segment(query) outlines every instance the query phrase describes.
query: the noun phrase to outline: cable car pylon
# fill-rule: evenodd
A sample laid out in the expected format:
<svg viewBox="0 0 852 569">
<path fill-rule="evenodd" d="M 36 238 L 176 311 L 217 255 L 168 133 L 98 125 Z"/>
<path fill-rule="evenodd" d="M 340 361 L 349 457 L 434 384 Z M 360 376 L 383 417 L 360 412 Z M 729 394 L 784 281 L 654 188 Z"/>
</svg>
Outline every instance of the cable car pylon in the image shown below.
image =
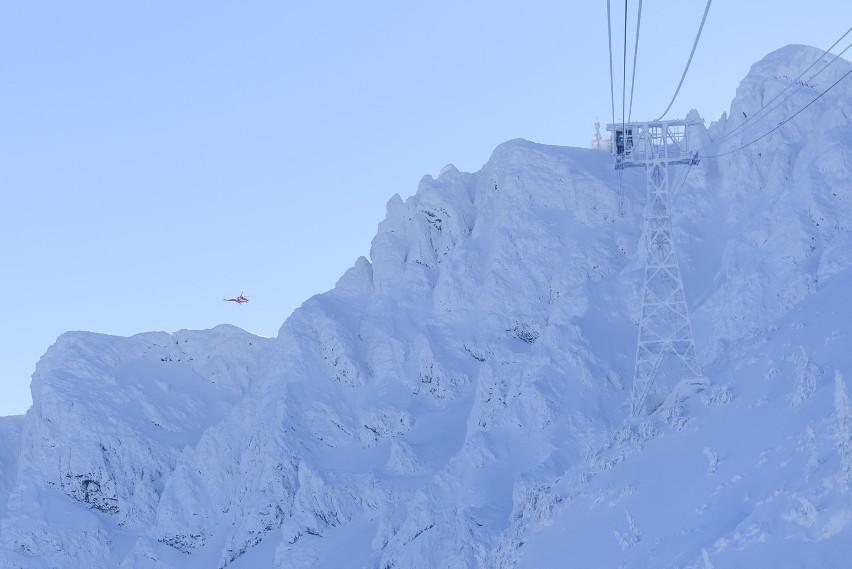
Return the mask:
<svg viewBox="0 0 852 569">
<path fill-rule="evenodd" d="M 631 415 L 649 414 L 690 396 L 708 385 L 708 379 L 703 376 L 697 354 L 672 229 L 672 220 L 669 166 L 698 164 L 698 154 L 689 150 L 688 127 L 702 123 L 695 121 L 673 120 L 658 121 L 608 124 L 606 129 L 612 133 L 612 151 L 615 157 L 615 169 L 645 167 L 647 195 L 645 211 L 645 262 L 641 312 L 630 407 Z"/>
</svg>

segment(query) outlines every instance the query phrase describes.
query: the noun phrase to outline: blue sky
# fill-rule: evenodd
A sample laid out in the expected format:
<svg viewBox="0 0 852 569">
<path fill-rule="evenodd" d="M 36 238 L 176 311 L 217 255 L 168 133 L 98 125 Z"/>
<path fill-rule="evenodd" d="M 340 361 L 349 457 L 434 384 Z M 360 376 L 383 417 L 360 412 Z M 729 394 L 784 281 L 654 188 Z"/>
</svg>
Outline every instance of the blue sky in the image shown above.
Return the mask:
<svg viewBox="0 0 852 569">
<path fill-rule="evenodd" d="M 360 2 L 10 2 L 0 5 L 0 117 L 0 238 L 0 295 L 4 300 L 0 345 L 0 415 L 23 413 L 29 406 L 29 379 L 40 356 L 62 331 L 85 330 L 122 335 L 155 330 L 203 329 L 226 322 L 273 337 L 284 319 L 308 297 L 329 289 L 358 256 L 366 254 L 389 197 L 411 195 L 424 174 L 436 175 L 447 162 L 467 171 L 478 171 L 497 144 L 518 137 L 549 144 L 587 146 L 596 116 L 611 118 L 605 3 L 538 0 L 407 3 L 367 0 Z M 693 106 L 709 121 L 719 118 L 751 64 L 783 44 L 800 43 L 826 48 L 852 24 L 852 7 L 847 1 L 776 2 L 768 12 L 765 3 L 715 0 L 689 74 L 669 117 L 680 118 Z M 706 2 L 645 2 L 640 39 L 633 118 L 654 119 L 666 106 L 681 75 Z M 620 62 L 623 4 L 613 2 L 615 51 Z M 628 53 L 632 55 L 636 2 L 630 2 Z M 220 300 L 244 291 L 252 302 L 239 306 Z M 620 65 L 616 63 L 617 95 L 620 107 Z"/>
</svg>

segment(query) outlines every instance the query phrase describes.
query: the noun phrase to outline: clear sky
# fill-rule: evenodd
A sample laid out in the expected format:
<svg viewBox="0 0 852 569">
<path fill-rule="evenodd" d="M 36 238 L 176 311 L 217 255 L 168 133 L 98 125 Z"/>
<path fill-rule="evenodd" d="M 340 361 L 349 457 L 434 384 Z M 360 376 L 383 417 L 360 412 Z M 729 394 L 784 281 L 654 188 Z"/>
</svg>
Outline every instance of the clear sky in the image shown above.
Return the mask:
<svg viewBox="0 0 852 569">
<path fill-rule="evenodd" d="M 294 2 L 287 1 L 3 2 L 0 6 L 0 267 L 0 297 L 3 301 L 0 335 L 0 415 L 24 413 L 29 406 L 29 380 L 38 359 L 64 330 L 85 330 L 121 335 L 157 330 L 202 329 L 228 322 L 262 335 L 274 336 L 286 317 L 308 297 L 329 289 L 358 256 L 365 255 L 392 194 L 411 195 L 424 174 L 436 175 L 447 162 L 467 171 L 478 171 L 497 144 L 518 137 L 549 144 L 588 146 L 595 117 L 611 120 L 606 2 L 439 0 L 418 4 L 386 0 Z M 852 4 L 846 0 L 771 2 L 716 0 L 712 6 L 689 74 L 669 118 L 681 118 L 694 106 L 709 122 L 722 115 L 751 64 L 777 48 L 794 42 L 826 48 L 852 25 Z M 680 78 L 705 6 L 704 0 L 655 0 L 643 5 L 633 118 L 654 119 L 664 110 Z M 613 1 L 616 90 L 619 109 L 624 4 Z M 637 2 L 630 1 L 628 57 L 632 57 Z M 252 300 L 241 306 L 221 301 L 242 291 Z"/>
</svg>

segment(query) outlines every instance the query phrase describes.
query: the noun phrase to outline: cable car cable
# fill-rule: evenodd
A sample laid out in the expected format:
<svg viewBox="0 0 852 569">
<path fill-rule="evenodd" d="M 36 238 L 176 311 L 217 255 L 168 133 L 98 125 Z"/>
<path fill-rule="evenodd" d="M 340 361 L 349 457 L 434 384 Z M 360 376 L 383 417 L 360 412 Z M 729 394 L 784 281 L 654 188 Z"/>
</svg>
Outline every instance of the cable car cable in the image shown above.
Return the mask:
<svg viewBox="0 0 852 569">
<path fill-rule="evenodd" d="M 610 0 L 607 0 L 607 21 L 609 45 L 609 66 L 611 89 L 611 99 L 612 119 L 612 123 L 615 124 L 615 114 L 614 91 L 613 65 L 612 48 L 611 14 L 610 9 Z"/>
<path fill-rule="evenodd" d="M 668 106 L 658 119 L 654 119 L 657 121 L 661 120 L 667 114 L 674 102 L 677 96 L 685 78 L 689 68 L 697 46 L 712 0 L 708 0 L 692 49 L 685 68 L 677 88 Z"/>
<path fill-rule="evenodd" d="M 634 47 L 633 64 L 631 83 L 630 100 L 628 115 L 628 124 L 632 117 L 632 107 L 635 83 L 636 67 L 637 61 L 639 40 L 642 9 L 642 0 L 639 0 L 637 20 L 635 43 Z"/>
<path fill-rule="evenodd" d="M 623 42 L 622 87 L 622 130 L 624 131 L 626 116 L 626 63 L 627 53 L 628 13 L 628 0 L 625 0 L 624 5 L 624 38 Z"/>
</svg>

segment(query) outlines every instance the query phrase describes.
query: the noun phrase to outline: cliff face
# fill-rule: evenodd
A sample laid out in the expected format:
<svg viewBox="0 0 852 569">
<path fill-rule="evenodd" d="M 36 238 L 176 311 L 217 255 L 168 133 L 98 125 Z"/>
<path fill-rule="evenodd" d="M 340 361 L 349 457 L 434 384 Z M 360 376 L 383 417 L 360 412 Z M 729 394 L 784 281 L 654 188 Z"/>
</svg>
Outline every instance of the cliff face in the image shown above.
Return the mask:
<svg viewBox="0 0 852 569">
<path fill-rule="evenodd" d="M 10 492 L 16 483 L 17 466 L 21 445 L 21 432 L 23 425 L 23 417 L 1 417 L 0 422 L 0 516 L 5 517 L 7 500 Z"/>
<path fill-rule="evenodd" d="M 25 417 L 0 421 L 0 567 L 556 567 L 568 557 L 588 566 L 735 566 L 743 560 L 830 559 L 849 552 L 849 482 L 852 462 L 846 377 L 850 377 L 848 288 L 852 278 L 852 83 L 839 84 L 793 122 L 728 156 L 731 143 L 711 144 L 731 132 L 733 143 L 748 143 L 800 108 L 850 68 L 841 60 L 809 82 L 795 79 L 821 52 L 790 46 L 756 64 L 737 92 L 730 116 L 695 132 L 705 157 L 699 166 L 674 171 L 676 236 L 698 345 L 712 387 L 698 396 L 655 416 L 627 421 L 641 286 L 644 173 L 624 172 L 624 210 L 610 155 L 596 151 L 545 146 L 517 140 L 499 146 L 483 169 L 470 175 L 448 165 L 436 179 L 424 177 L 414 197 L 391 199 L 367 259 L 360 258 L 331 291 L 310 299 L 285 322 L 276 339 L 259 338 L 232 327 L 118 338 L 92 334 L 65 334 L 41 360 L 33 378 L 33 407 Z M 754 127 L 737 127 L 789 86 Z"/>
</svg>

